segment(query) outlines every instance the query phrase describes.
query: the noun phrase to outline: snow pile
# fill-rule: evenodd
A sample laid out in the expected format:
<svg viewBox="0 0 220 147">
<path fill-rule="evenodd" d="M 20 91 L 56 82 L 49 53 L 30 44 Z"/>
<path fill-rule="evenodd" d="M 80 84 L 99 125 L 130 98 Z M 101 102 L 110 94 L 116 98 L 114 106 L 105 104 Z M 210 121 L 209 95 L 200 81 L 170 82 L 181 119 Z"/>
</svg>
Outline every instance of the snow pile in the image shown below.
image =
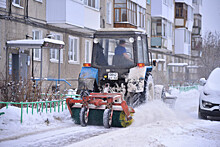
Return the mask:
<svg viewBox="0 0 220 147">
<path fill-rule="evenodd" d="M 97 147 L 117 147 L 150 146 L 148 147 L 165 146 L 171 147 L 182 146 L 199 146 L 204 147 L 208 146 L 217 147 L 220 143 L 220 122 L 204 120 L 199 120 L 197 117 L 197 112 L 199 100 L 199 90 L 193 90 L 186 92 L 181 92 L 175 89 L 172 89 L 171 94 L 177 97 L 176 104 L 173 109 L 159 100 L 147 103 L 135 109 L 136 113 L 134 115 L 134 123 L 130 126 L 126 128 L 114 128 L 106 129 L 102 126 L 92 126 L 82 127 L 79 125 L 74 125 L 70 117 L 68 110 L 58 113 L 52 112 L 36 113 L 36 109 L 33 116 L 31 113 L 31 109 L 29 109 L 29 115 L 26 114 L 26 108 L 23 112 L 24 115 L 23 120 L 23 124 L 20 124 L 20 108 L 10 106 L 8 109 L 2 108 L 0 112 L 5 112 L 5 114 L 0 116 L 0 146 L 64 146 L 64 145 L 84 147 L 90 146 Z"/>
<path fill-rule="evenodd" d="M 1 115 L 0 118 L 0 141 L 5 139 L 3 138 L 13 137 L 30 133 L 37 131 L 41 131 L 47 129 L 55 128 L 58 127 L 62 127 L 66 125 L 73 125 L 73 123 L 70 117 L 70 115 L 69 111 L 64 109 L 64 111 L 59 113 L 57 112 L 54 112 L 54 109 L 52 109 L 52 113 L 49 112 L 50 108 L 46 114 L 45 108 L 43 113 L 41 112 L 37 112 L 35 108 L 32 116 L 32 109 L 28 107 L 28 115 L 27 113 L 27 109 L 23 107 L 23 120 L 22 124 L 20 123 L 21 115 L 21 109 L 17 107 L 13 106 L 9 106 L 8 108 L 4 107 L 5 108 L 0 109 L 0 112 L 4 112 L 6 114 Z M 56 107 L 56 111 L 59 109 L 57 108 Z"/>
<path fill-rule="evenodd" d="M 156 101 L 150 102 L 141 106 L 136 109 L 135 108 L 134 121 L 133 125 L 136 127 L 137 126 L 141 126 L 146 124 L 153 123 L 159 121 L 175 120 L 177 119 L 177 115 L 175 114 L 173 110 L 172 110 L 165 104 L 161 101 L 157 100 Z"/>
<path fill-rule="evenodd" d="M 172 89 L 171 94 L 177 97 L 176 105 L 174 109 L 170 109 L 167 105 L 160 101 L 154 101 L 143 105 L 139 107 L 135 110 L 136 112 L 134 115 L 134 123 L 129 127 L 125 128 L 121 128 L 115 131 L 99 136 L 87 139 L 81 142 L 77 142 L 69 146 L 87 146 L 91 144 L 95 147 L 100 147 L 104 146 L 109 147 L 119 147 L 148 146 L 152 147 L 161 146 L 167 146 L 171 147 L 182 146 L 212 146 L 214 147 L 220 145 L 220 131 L 219 122 L 213 122 L 201 120 L 197 120 L 197 113 L 199 98 L 199 90 L 193 90 L 186 92 L 181 92 L 175 89 Z"/>
</svg>

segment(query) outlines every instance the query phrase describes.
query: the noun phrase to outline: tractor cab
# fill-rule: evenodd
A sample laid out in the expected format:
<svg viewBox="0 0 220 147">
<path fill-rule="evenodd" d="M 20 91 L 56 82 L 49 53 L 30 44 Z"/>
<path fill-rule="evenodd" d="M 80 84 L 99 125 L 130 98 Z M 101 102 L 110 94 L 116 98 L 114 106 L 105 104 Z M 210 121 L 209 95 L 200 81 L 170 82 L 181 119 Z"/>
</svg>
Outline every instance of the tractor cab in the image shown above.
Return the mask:
<svg viewBox="0 0 220 147">
<path fill-rule="evenodd" d="M 147 38 L 146 34 L 144 34 L 140 31 L 135 29 L 104 29 L 97 31 L 94 35 L 93 49 L 92 58 L 92 67 L 97 68 L 116 69 L 114 70 L 121 69 L 129 69 L 136 66 L 142 66 L 149 65 L 148 51 Z"/>
</svg>

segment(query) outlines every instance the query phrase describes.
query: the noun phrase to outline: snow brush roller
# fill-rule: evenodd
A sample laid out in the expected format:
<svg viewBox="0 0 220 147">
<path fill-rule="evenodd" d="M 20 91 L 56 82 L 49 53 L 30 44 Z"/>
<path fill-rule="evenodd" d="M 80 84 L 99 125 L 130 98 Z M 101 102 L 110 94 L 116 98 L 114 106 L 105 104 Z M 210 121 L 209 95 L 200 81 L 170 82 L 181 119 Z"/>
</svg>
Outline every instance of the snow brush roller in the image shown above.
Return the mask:
<svg viewBox="0 0 220 147">
<path fill-rule="evenodd" d="M 71 116 L 76 124 L 80 124 L 84 127 L 88 125 L 104 125 L 105 128 L 116 127 L 126 127 L 130 125 L 133 121 L 132 115 L 135 112 L 133 108 L 127 105 L 126 101 L 123 98 L 122 94 L 118 93 L 91 93 L 87 96 L 83 96 L 82 99 L 78 100 L 73 98 L 67 98 L 66 101 Z"/>
</svg>

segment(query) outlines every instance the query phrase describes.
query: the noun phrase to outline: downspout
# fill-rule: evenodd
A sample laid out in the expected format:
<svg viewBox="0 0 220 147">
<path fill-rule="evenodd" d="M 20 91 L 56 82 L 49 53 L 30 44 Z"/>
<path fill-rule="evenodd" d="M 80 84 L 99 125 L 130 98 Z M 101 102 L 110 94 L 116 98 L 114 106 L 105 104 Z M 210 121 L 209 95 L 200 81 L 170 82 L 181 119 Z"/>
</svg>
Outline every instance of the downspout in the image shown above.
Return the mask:
<svg viewBox="0 0 220 147">
<path fill-rule="evenodd" d="M 60 98 L 60 71 L 61 65 L 60 67 L 61 60 L 60 62 L 61 58 L 60 56 L 61 50 L 62 49 L 57 50 L 59 51 L 59 58 L 58 71 L 58 86 L 59 94 L 58 98 Z"/>
<path fill-rule="evenodd" d="M 40 63 L 41 61 L 40 66 L 40 95 L 42 92 L 42 67 L 43 53 L 43 49 L 42 51 L 43 47 L 41 45 L 41 56 L 40 54 L 41 58 L 40 56 L 41 60 Z"/>
<path fill-rule="evenodd" d="M 11 16 L 12 10 L 11 11 L 12 5 L 12 0 L 9 0 L 9 11 L 8 16 Z"/>
<path fill-rule="evenodd" d="M 6 43 L 6 77 L 5 81 L 6 89 L 6 98 L 8 101 L 8 69 L 9 71 L 8 66 L 9 66 L 8 63 L 9 58 L 8 57 L 8 47 Z"/>
<path fill-rule="evenodd" d="M 25 13 L 25 19 L 28 19 L 28 6 L 29 0 L 26 0 Z"/>
</svg>

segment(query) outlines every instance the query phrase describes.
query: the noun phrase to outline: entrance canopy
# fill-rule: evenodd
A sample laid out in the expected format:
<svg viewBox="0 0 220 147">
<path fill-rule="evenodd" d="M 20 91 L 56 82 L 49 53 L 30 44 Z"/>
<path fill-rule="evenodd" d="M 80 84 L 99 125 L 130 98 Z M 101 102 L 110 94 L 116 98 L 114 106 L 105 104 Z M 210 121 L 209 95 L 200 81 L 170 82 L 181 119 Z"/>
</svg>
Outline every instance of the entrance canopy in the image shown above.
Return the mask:
<svg viewBox="0 0 220 147">
<path fill-rule="evenodd" d="M 51 49 L 51 48 L 55 49 L 59 49 L 59 56 L 58 73 L 58 83 L 60 86 L 60 49 L 64 48 L 65 43 L 63 41 L 51 39 L 49 38 L 43 38 L 45 39 L 33 40 L 17 40 L 7 41 L 6 44 L 7 49 L 6 50 L 6 58 L 7 63 L 6 70 L 6 78 L 7 80 L 8 70 L 8 48 L 18 48 L 22 50 L 27 49 L 32 49 L 32 75 L 34 81 L 33 69 L 34 65 L 33 58 L 33 49 Z M 43 78 L 42 77 L 42 67 L 43 53 L 41 50 L 41 56 L 40 73 L 40 82 Z"/>
<path fill-rule="evenodd" d="M 65 43 L 63 41 L 57 40 L 46 38 L 38 40 L 17 40 L 7 41 L 7 47 L 14 47 L 24 49 L 41 48 L 47 48 L 60 49 L 64 48 Z"/>
</svg>

